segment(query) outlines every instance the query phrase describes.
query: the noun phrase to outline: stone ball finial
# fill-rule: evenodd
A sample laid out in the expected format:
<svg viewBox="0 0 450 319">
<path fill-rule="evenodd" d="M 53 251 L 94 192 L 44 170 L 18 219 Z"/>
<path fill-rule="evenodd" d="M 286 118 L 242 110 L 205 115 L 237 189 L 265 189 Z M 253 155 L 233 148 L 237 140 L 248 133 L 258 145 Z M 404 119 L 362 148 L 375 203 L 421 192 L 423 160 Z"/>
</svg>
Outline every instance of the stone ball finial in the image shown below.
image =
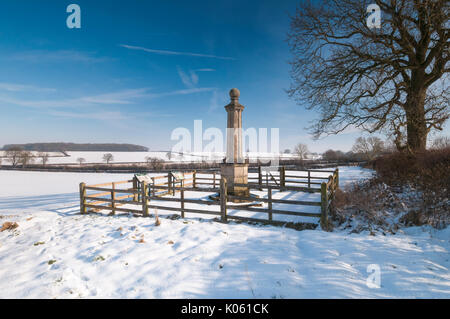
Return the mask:
<svg viewBox="0 0 450 319">
<path fill-rule="evenodd" d="M 229 93 L 230 96 L 232 100 L 238 100 L 240 96 L 240 91 L 236 88 L 232 88 Z"/>
</svg>

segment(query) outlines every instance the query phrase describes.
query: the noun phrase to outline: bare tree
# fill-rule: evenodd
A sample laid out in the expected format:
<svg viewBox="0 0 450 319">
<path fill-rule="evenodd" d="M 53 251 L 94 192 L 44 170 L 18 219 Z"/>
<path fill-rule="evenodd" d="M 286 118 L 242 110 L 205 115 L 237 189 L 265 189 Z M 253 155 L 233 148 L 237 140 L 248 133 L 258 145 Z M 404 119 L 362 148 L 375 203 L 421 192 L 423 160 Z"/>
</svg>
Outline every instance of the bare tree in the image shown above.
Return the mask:
<svg viewBox="0 0 450 319">
<path fill-rule="evenodd" d="M 15 167 L 20 163 L 20 159 L 22 155 L 23 149 L 19 147 L 10 147 L 12 148 L 8 148 L 5 153 L 5 157 L 6 157 L 8 162 L 10 162 L 13 167 Z"/>
<path fill-rule="evenodd" d="M 49 154 L 46 152 L 40 152 L 39 151 L 38 156 L 41 159 L 41 163 L 45 166 L 48 162 L 49 158 Z"/>
<path fill-rule="evenodd" d="M 147 164 L 149 168 L 157 170 L 162 169 L 164 165 L 164 161 L 156 157 L 152 157 L 148 156 L 144 159 L 146 159 Z"/>
<path fill-rule="evenodd" d="M 427 135 L 432 129 L 442 130 L 443 124 L 449 117 L 449 73 L 450 69 L 449 38 L 449 24 L 450 12 L 448 0 L 326 0 L 318 2 L 303 1 L 291 21 L 291 29 L 288 36 L 289 45 L 294 56 L 291 73 L 292 83 L 289 94 L 300 103 L 306 102 L 307 108 L 319 110 L 321 116 L 311 128 L 316 137 L 325 134 L 336 134 L 350 127 L 356 127 L 370 132 L 383 131 L 394 134 L 397 148 L 414 152 L 426 148 Z M 369 28 L 367 6 L 375 2 L 382 11 L 381 28 Z"/>
<path fill-rule="evenodd" d="M 85 158 L 79 157 L 81 158 L 77 158 L 77 162 L 81 165 L 80 166 L 85 162 L 86 162 Z"/>
<path fill-rule="evenodd" d="M 325 160 L 330 161 L 335 161 L 344 160 L 346 159 L 346 155 L 342 151 L 329 149 L 330 150 L 328 150 L 322 154 L 322 158 Z"/>
<path fill-rule="evenodd" d="M 380 138 L 376 137 L 370 137 L 366 138 L 362 137 L 358 137 L 355 142 L 352 148 L 353 153 L 361 154 L 368 160 L 372 160 L 377 156 L 381 154 L 384 150 L 384 143 Z"/>
<path fill-rule="evenodd" d="M 332 160 L 336 160 L 337 159 L 337 155 L 335 150 L 330 149 L 326 151 L 322 154 L 322 158 L 325 160 L 329 160 L 328 161 Z"/>
<path fill-rule="evenodd" d="M 169 161 L 173 158 L 173 156 L 172 151 L 171 153 L 170 151 L 166 153 L 166 156 Z"/>
<path fill-rule="evenodd" d="M 395 143 L 395 140 L 391 138 L 390 139 L 388 138 L 384 143 L 384 152 L 387 153 L 392 153 L 397 151 L 398 150 Z"/>
<path fill-rule="evenodd" d="M 306 159 L 306 156 L 309 151 L 307 145 L 305 144 L 300 143 L 296 145 L 294 151 L 296 155 L 297 155 L 299 159 L 304 160 L 302 159 Z"/>
<path fill-rule="evenodd" d="M 32 153 L 29 151 L 22 151 L 20 155 L 19 162 L 22 166 L 24 168 L 29 164 L 33 163 L 34 162 L 34 158 Z"/>
<path fill-rule="evenodd" d="M 447 136 L 437 136 L 432 142 L 431 148 L 434 149 L 443 149 L 449 147 L 450 147 L 450 138 Z"/>
<path fill-rule="evenodd" d="M 107 163 L 108 164 L 114 160 L 114 158 L 112 154 L 111 153 L 107 153 L 103 155 L 103 161 Z"/>
</svg>

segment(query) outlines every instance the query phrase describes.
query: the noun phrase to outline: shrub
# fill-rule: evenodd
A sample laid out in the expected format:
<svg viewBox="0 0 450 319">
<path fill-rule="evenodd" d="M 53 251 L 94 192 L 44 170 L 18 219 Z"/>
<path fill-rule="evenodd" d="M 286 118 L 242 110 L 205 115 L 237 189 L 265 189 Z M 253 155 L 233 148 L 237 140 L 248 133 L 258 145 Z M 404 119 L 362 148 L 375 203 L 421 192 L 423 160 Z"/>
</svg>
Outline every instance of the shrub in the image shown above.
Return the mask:
<svg viewBox="0 0 450 319">
<path fill-rule="evenodd" d="M 415 154 L 396 152 L 380 157 L 371 163 L 376 171 L 376 177 L 363 183 L 353 185 L 351 189 L 337 191 L 334 203 L 335 207 L 334 221 L 340 224 L 346 222 L 357 219 L 370 229 L 374 225 L 385 225 L 381 228 L 389 231 L 391 226 L 396 224 L 394 216 L 401 213 L 397 223 L 408 226 L 428 224 L 437 228 L 443 228 L 450 224 L 450 146 L 440 149 L 434 149 Z"/>
<path fill-rule="evenodd" d="M 434 149 L 415 154 L 410 154 L 403 152 L 395 152 L 391 154 L 385 155 L 373 161 L 373 167 L 376 171 L 379 178 L 388 185 L 397 185 L 406 183 L 410 183 L 425 191 L 446 192 L 450 191 L 450 146 L 442 149 Z"/>
</svg>

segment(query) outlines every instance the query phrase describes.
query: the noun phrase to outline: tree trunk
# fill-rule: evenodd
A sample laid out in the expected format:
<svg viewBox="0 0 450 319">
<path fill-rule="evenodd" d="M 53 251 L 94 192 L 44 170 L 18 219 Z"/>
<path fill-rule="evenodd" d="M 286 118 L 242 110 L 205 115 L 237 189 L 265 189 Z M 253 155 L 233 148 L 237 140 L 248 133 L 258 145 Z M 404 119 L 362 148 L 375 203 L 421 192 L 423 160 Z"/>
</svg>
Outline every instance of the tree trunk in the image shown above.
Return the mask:
<svg viewBox="0 0 450 319">
<path fill-rule="evenodd" d="M 409 93 L 407 98 L 405 110 L 406 111 L 407 129 L 407 147 L 411 152 L 415 152 L 422 151 L 426 149 L 426 144 L 428 131 L 425 119 L 425 105 L 426 89 L 422 89 L 414 92 Z"/>
</svg>

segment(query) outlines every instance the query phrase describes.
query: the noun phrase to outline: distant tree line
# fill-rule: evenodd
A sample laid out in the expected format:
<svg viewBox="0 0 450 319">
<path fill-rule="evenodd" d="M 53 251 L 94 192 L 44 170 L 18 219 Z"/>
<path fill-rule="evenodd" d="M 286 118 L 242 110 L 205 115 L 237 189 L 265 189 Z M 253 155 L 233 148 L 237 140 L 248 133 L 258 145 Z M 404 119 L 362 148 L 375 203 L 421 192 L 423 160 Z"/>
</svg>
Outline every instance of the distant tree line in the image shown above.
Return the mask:
<svg viewBox="0 0 450 319">
<path fill-rule="evenodd" d="M 86 151 L 119 152 L 146 152 L 150 150 L 148 148 L 140 145 L 128 144 L 104 143 L 66 143 L 61 142 L 57 143 L 39 143 L 17 144 L 12 144 L 4 145 L 3 150 L 15 149 L 19 149 L 27 151 L 52 152 L 71 151 Z"/>
<path fill-rule="evenodd" d="M 329 149 L 322 154 L 322 159 L 328 161 L 337 161 L 341 162 L 350 161 L 372 161 L 383 155 L 392 153 L 396 151 L 395 141 L 390 140 L 384 141 L 378 137 L 374 136 L 367 137 L 357 137 L 350 152 L 345 152 L 338 150 Z M 286 154 L 294 153 L 299 160 L 304 160 L 310 158 L 308 157 L 314 153 L 309 152 L 307 144 L 298 143 L 294 148 L 293 152 L 287 148 L 284 152 Z M 450 147 L 450 138 L 446 136 L 438 136 L 433 140 L 431 140 L 429 150 L 438 150 Z"/>
</svg>

